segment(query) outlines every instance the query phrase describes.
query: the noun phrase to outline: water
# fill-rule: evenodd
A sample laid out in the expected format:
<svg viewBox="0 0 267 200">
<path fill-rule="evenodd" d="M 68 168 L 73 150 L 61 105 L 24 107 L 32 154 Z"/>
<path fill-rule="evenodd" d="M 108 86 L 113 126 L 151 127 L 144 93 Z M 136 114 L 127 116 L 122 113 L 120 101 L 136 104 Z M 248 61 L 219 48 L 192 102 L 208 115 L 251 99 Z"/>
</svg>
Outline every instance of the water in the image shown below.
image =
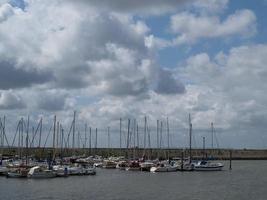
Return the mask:
<svg viewBox="0 0 267 200">
<path fill-rule="evenodd" d="M 0 177 L 0 199 L 3 200 L 44 200 L 48 199 L 67 200 L 79 199 L 80 200 L 90 199 L 97 200 L 135 200 L 148 199 L 163 200 L 182 199 L 197 200 L 201 199 L 210 200 L 218 199 L 233 200 L 241 199 L 246 200 L 256 199 L 259 200 L 267 200 L 267 161 L 233 161 L 233 170 L 229 172 L 227 161 L 225 164 L 225 169 L 220 172 L 185 172 L 159 173 L 155 174 L 147 172 L 131 172 L 112 169 L 97 169 L 97 176 L 76 176 L 65 178 L 58 178 L 41 180 L 27 179 L 8 179 L 4 177 Z"/>
</svg>

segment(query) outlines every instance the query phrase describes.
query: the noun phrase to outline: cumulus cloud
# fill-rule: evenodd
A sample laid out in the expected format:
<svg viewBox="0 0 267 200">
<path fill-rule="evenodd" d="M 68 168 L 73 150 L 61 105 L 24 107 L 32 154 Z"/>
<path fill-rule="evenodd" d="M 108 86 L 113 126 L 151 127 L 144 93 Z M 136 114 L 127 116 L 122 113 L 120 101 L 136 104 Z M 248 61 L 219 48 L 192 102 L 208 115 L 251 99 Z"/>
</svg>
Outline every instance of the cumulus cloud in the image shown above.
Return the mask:
<svg viewBox="0 0 267 200">
<path fill-rule="evenodd" d="M 71 108 L 68 103 L 68 95 L 66 92 L 54 90 L 49 90 L 47 91 L 43 91 L 35 92 L 35 96 L 37 94 L 39 95 L 34 98 L 33 106 L 35 104 L 37 110 L 42 109 L 40 110 L 51 111 L 59 111 L 65 109 L 71 109 Z"/>
<path fill-rule="evenodd" d="M 23 100 L 20 96 L 16 94 L 11 90 L 7 91 L 1 91 L 0 94 L 0 109 L 8 109 L 6 110 L 13 109 L 18 109 L 25 108 L 26 106 L 25 102 Z"/>
<path fill-rule="evenodd" d="M 193 11 L 205 14 L 207 13 L 210 14 L 220 13 L 227 7 L 229 0 L 195 0 L 197 1 L 193 1 L 191 6 L 196 10 Z"/>
<path fill-rule="evenodd" d="M 0 23 L 6 20 L 9 16 L 13 15 L 14 11 L 13 13 L 13 9 L 11 5 L 7 3 L 2 5 L 0 3 Z"/>
<path fill-rule="evenodd" d="M 109 13 L 102 12 L 89 5 L 84 7 L 70 3 L 60 4 L 60 1 L 54 1 L 42 3 L 34 1 L 29 1 L 27 5 L 26 12 L 22 11 L 12 16 L 7 23 L 1 25 L 0 30 L 0 37 L 3 38 L 0 50 L 0 58 L 10 60 L 16 67 L 16 71 L 35 72 L 40 72 L 44 75 L 48 70 L 51 78 L 48 84 L 40 78 L 40 83 L 44 83 L 47 87 L 72 88 L 100 87 L 104 86 L 107 93 L 122 95 L 142 93 L 148 88 L 149 81 L 147 76 L 143 74 L 143 62 L 150 59 L 149 52 L 144 43 L 144 37 L 149 30 L 145 23 L 141 21 L 135 21 L 129 16 L 121 14 Z M 117 85 L 126 86 L 120 91 L 116 91 Z M 12 66 L 7 66 L 6 70 L 12 71 Z M 29 77 L 39 78 L 33 74 L 29 74 Z M 27 81 L 27 77 L 22 79 Z M 15 83 L 10 81 L 10 85 Z M 43 79 L 47 80 L 46 75 Z"/>
<path fill-rule="evenodd" d="M 89 4 L 95 6 L 99 9 L 103 9 L 111 11 L 126 13 L 140 14 L 147 15 L 156 14 L 156 15 L 160 14 L 164 14 L 164 13 L 173 11 L 180 7 L 183 4 L 187 2 L 187 3 L 190 1 L 180 0 L 164 0 L 166 1 L 158 0 L 138 0 L 134 1 L 116 0 L 111 1 L 107 0 L 100 1 L 94 0 L 79 0 L 78 2 L 85 4 Z"/>
<path fill-rule="evenodd" d="M 25 70 L 22 68 L 17 68 L 15 63 L 13 62 L 15 61 L 7 61 L 3 60 L 1 61 L 0 62 L 0 67 L 1 71 L 0 76 L 0 89 L 6 90 L 10 89 L 21 88 L 29 87 L 33 85 L 46 83 L 47 82 L 53 79 L 53 76 L 48 72 L 42 72 L 44 73 L 39 72 L 35 69 Z"/>
<path fill-rule="evenodd" d="M 179 13 L 171 17 L 171 30 L 178 35 L 174 42 L 176 44 L 192 43 L 199 39 L 204 38 L 208 38 L 225 37 L 233 35 L 239 35 L 248 36 L 253 35 L 256 31 L 256 17 L 254 13 L 250 10 L 240 10 L 229 16 L 224 20 L 222 21 L 216 16 L 198 16 L 192 13 L 186 12 Z"/>
<path fill-rule="evenodd" d="M 157 93 L 162 94 L 183 94 L 185 91 L 185 87 L 180 81 L 175 79 L 172 74 L 172 72 L 166 69 L 161 69 L 158 78 L 159 78 L 157 86 L 155 90 Z"/>
<path fill-rule="evenodd" d="M 219 52 L 213 59 L 204 53 L 193 56 L 187 60 L 186 68 L 179 69 L 179 74 L 188 78 L 200 90 L 210 91 L 208 96 L 207 94 L 201 98 L 197 109 L 203 108 L 203 102 L 208 102 L 209 111 L 204 112 L 208 112 L 212 111 L 213 105 L 222 110 L 227 107 L 229 117 L 228 115 L 224 119 L 227 124 L 227 127 L 236 128 L 241 127 L 257 127 L 256 131 L 264 129 L 266 123 L 263 111 L 267 105 L 266 103 L 267 96 L 265 92 L 267 88 L 265 81 L 265 76 L 267 73 L 266 65 L 267 45 L 252 45 L 250 46 L 242 46 L 233 48 L 227 53 Z M 220 116 L 220 113 L 215 114 Z"/>
</svg>

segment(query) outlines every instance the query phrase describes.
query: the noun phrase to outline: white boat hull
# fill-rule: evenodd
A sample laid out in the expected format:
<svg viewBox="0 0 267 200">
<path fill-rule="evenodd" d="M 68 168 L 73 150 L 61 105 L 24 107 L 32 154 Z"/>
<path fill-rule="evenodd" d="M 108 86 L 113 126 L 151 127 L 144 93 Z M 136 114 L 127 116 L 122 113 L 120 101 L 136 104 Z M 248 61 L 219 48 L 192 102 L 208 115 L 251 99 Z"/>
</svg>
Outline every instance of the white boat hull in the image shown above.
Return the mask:
<svg viewBox="0 0 267 200">
<path fill-rule="evenodd" d="M 141 168 L 139 167 L 128 167 L 124 170 L 129 171 L 140 171 Z"/>
<path fill-rule="evenodd" d="M 150 170 L 150 172 L 174 172 L 178 170 L 178 167 L 174 166 L 176 167 L 173 166 L 169 166 L 171 167 L 152 167 Z"/>
<path fill-rule="evenodd" d="M 221 171 L 223 167 L 224 166 L 212 167 L 201 167 L 195 166 L 194 169 L 196 171 Z"/>
</svg>

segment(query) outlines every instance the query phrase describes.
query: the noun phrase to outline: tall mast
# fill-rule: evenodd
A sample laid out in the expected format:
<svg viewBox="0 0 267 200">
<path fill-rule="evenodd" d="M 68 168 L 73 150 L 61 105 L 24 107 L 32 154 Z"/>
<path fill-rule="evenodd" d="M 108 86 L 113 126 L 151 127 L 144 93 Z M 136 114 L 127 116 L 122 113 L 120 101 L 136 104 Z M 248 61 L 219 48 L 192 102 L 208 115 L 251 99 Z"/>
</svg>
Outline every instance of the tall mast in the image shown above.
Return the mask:
<svg viewBox="0 0 267 200">
<path fill-rule="evenodd" d="M 192 161 L 192 129 L 191 116 L 189 112 L 189 161 L 190 165 Z"/>
<path fill-rule="evenodd" d="M 95 156 L 97 152 L 96 153 L 97 149 L 97 127 L 95 130 Z"/>
<path fill-rule="evenodd" d="M 134 119 L 133 132 L 133 148 L 134 146 L 133 151 L 133 157 L 135 160 L 136 156 L 136 119 Z"/>
<path fill-rule="evenodd" d="M 62 156 L 64 144 L 64 130 L 61 124 L 60 125 L 60 136 L 61 134 L 60 139 L 61 137 L 60 141 L 60 145 L 61 151 L 60 150 L 61 154 L 61 158 Z"/>
<path fill-rule="evenodd" d="M 162 133 L 163 127 L 163 123 L 161 120 L 160 127 L 160 140 L 159 144 L 160 146 L 159 147 L 161 152 L 162 144 Z"/>
<path fill-rule="evenodd" d="M 90 157 L 92 154 L 92 145 L 91 147 L 92 143 L 91 140 L 92 142 L 91 128 L 90 126 L 89 128 L 89 145 Z"/>
<path fill-rule="evenodd" d="M 74 111 L 73 122 L 73 128 L 72 126 L 73 130 L 73 135 L 72 148 L 74 152 L 75 144 L 75 123 L 76 111 Z"/>
<path fill-rule="evenodd" d="M 203 137 L 203 159 L 205 159 L 205 137 Z"/>
<path fill-rule="evenodd" d="M 1 154 L 0 167 L 2 165 L 3 155 L 3 150 L 4 142 L 3 144 L 4 138 L 4 133 L 3 132 L 4 130 L 1 118 L 0 119 L 0 126 L 1 136 L 0 134 L 1 138 Z"/>
<path fill-rule="evenodd" d="M 41 138 L 42 134 L 41 136 L 42 132 L 42 117 L 40 120 L 40 124 L 39 137 L 39 142 L 38 146 L 40 149 L 41 145 Z"/>
<path fill-rule="evenodd" d="M 211 147 L 213 151 L 214 145 L 213 141 L 214 133 L 214 126 L 212 121 L 211 124 Z"/>
<path fill-rule="evenodd" d="M 169 127 L 168 116 L 167 119 L 167 138 L 168 152 L 168 161 L 169 159 L 169 152 L 170 150 L 169 151 L 170 147 L 170 143 L 169 139 L 170 141 L 169 132 Z"/>
<path fill-rule="evenodd" d="M 85 123 L 85 130 L 84 135 L 85 139 L 83 147 L 85 149 L 87 146 L 87 123 Z M 85 153 L 85 152 L 84 151 L 84 153 Z"/>
<path fill-rule="evenodd" d="M 24 135 L 24 120 L 22 117 L 21 121 L 22 119 L 21 126 L 21 153 L 20 157 L 22 157 L 24 144 L 23 133 Z"/>
<path fill-rule="evenodd" d="M 58 149 L 59 145 L 60 133 L 60 125 L 58 120 L 56 130 L 56 147 L 54 148 Z"/>
<path fill-rule="evenodd" d="M 128 154 L 129 142 L 129 138 L 130 134 L 129 136 L 130 132 L 130 119 L 128 119 L 128 124 L 127 135 L 126 148 L 126 156 L 127 160 L 129 155 Z"/>
<path fill-rule="evenodd" d="M 107 128 L 108 138 L 108 158 L 110 155 L 110 127 Z"/>
<path fill-rule="evenodd" d="M 157 134 L 157 158 L 159 158 L 159 120 L 157 120 L 157 126 L 156 130 Z"/>
<path fill-rule="evenodd" d="M 23 126 L 22 123 L 22 119 L 20 119 L 19 123 L 18 127 L 19 125 L 19 129 L 18 144 L 18 151 L 19 157 L 21 160 L 21 126 Z"/>
<path fill-rule="evenodd" d="M 119 130 L 120 134 L 120 138 L 118 139 L 120 139 L 119 143 L 120 147 L 120 155 L 122 155 L 122 129 L 121 131 L 122 127 L 122 120 L 120 117 L 120 129 Z"/>
<path fill-rule="evenodd" d="M 56 151 L 55 150 L 56 146 L 55 148 L 56 138 L 56 114 L 54 117 L 53 133 L 53 157 L 52 159 L 54 162 L 55 156 Z"/>
<path fill-rule="evenodd" d="M 28 115 L 27 126 L 26 141 L 26 167 L 28 164 L 28 149 L 29 135 L 29 117 Z"/>
<path fill-rule="evenodd" d="M 139 133 L 138 122 L 136 125 L 136 129 L 137 143 L 137 149 L 138 147 L 137 151 L 137 155 L 139 159 Z"/>
<path fill-rule="evenodd" d="M 147 128 L 147 119 L 145 115 L 145 119 L 144 130 L 144 151 L 143 149 L 144 153 L 143 151 L 143 157 L 145 157 L 146 151 L 146 142 Z"/>
</svg>

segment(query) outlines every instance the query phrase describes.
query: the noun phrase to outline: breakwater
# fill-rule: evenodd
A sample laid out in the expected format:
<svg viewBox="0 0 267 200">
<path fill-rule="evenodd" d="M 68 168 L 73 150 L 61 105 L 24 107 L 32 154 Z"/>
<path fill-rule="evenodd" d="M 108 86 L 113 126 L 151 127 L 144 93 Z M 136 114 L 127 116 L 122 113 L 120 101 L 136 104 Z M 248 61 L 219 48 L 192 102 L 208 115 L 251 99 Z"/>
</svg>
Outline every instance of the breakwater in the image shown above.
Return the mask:
<svg viewBox="0 0 267 200">
<path fill-rule="evenodd" d="M 65 149 L 59 148 L 55 149 L 51 148 L 19 148 L 14 147 L 10 148 L 3 148 L 3 156 L 16 156 L 22 157 L 26 155 L 35 157 L 40 158 L 45 158 L 49 157 L 54 154 L 57 156 L 62 156 L 83 155 L 87 156 L 94 155 L 99 155 L 104 157 L 113 156 L 124 156 L 130 158 L 134 158 L 141 157 L 144 155 L 148 158 L 153 159 L 159 157 L 164 159 L 166 158 L 181 157 L 183 151 L 185 157 L 189 156 L 189 149 L 157 149 L 153 148 L 151 149 L 133 148 L 129 149 L 109 148 L 101 148 L 93 149 L 85 148 Z M 267 160 L 267 149 L 205 149 L 205 151 L 202 149 L 192 149 L 192 154 L 193 158 L 197 158 L 210 157 L 217 159 L 228 160 L 230 156 L 230 152 L 232 152 L 232 160 Z"/>
</svg>

